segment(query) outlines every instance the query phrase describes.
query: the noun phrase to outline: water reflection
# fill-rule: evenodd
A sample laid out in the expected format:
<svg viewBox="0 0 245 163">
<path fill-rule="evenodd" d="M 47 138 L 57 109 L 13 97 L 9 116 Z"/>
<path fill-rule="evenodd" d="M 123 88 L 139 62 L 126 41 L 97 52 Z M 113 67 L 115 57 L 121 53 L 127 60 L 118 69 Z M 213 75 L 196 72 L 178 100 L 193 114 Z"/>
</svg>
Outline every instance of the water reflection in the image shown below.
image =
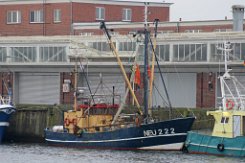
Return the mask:
<svg viewBox="0 0 245 163">
<path fill-rule="evenodd" d="M 186 163 L 194 162 L 197 163 L 206 163 L 215 162 L 219 163 L 240 162 L 245 162 L 245 158 L 218 157 L 216 156 L 198 155 L 184 154 L 181 152 L 155 151 L 124 151 L 106 150 L 84 149 L 78 149 L 59 147 L 51 147 L 44 144 L 2 144 L 0 147 L 0 152 L 1 162 L 8 163 L 58 163 L 56 162 L 63 163 L 122 163 L 163 163 L 179 163 L 177 162 Z"/>
</svg>

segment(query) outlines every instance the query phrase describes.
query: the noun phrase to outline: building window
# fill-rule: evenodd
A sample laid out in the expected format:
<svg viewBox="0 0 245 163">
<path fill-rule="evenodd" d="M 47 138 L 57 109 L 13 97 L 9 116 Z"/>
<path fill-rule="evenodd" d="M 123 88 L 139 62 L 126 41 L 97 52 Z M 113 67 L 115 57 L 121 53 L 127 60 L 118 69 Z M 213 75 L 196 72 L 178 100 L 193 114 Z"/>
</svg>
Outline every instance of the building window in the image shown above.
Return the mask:
<svg viewBox="0 0 245 163">
<path fill-rule="evenodd" d="M 104 20 L 105 18 L 105 9 L 102 7 L 96 7 L 96 20 Z"/>
<path fill-rule="evenodd" d="M 202 32 L 202 30 L 196 29 L 188 29 L 190 30 L 185 30 L 186 33 L 198 33 Z"/>
<path fill-rule="evenodd" d="M 205 44 L 178 44 L 173 46 L 173 60 L 179 62 L 199 62 L 201 61 L 206 62 L 207 60 L 207 45 Z"/>
<path fill-rule="evenodd" d="M 136 42 L 120 42 L 119 45 L 119 51 L 135 51 L 136 49 Z"/>
<path fill-rule="evenodd" d="M 168 45 L 157 45 L 155 51 L 156 56 L 157 56 L 159 61 L 169 61 L 169 52 L 170 46 Z"/>
<path fill-rule="evenodd" d="M 228 32 L 232 31 L 232 29 L 215 29 L 214 32 Z"/>
<path fill-rule="evenodd" d="M 37 56 L 36 58 L 37 54 L 36 51 L 36 47 L 11 47 L 10 50 L 10 57 L 12 62 L 36 62 Z"/>
<path fill-rule="evenodd" d="M 66 62 L 67 60 L 66 55 L 66 51 L 65 47 L 61 46 L 51 47 L 52 46 L 48 47 L 40 47 L 39 51 L 40 55 L 40 62 Z"/>
<path fill-rule="evenodd" d="M 124 8 L 123 11 L 122 17 L 122 21 L 131 21 L 132 14 L 132 10 L 127 8 Z"/>
<path fill-rule="evenodd" d="M 6 62 L 7 56 L 7 48 L 5 47 L 0 47 L 0 62 Z"/>
<path fill-rule="evenodd" d="M 91 36 L 95 33 L 91 32 L 83 32 L 79 34 L 82 36 Z"/>
<path fill-rule="evenodd" d="M 8 24 L 17 23 L 21 23 L 21 12 L 19 11 L 8 11 L 7 14 L 7 22 Z"/>
<path fill-rule="evenodd" d="M 90 42 L 89 41 L 88 46 L 95 49 L 99 51 L 110 51 L 111 48 L 110 47 L 108 43 L 106 42 Z M 115 46 L 116 48 L 115 42 L 113 42 Z"/>
<path fill-rule="evenodd" d="M 61 22 L 61 10 L 59 9 L 55 9 L 54 12 L 54 22 L 56 23 L 57 22 Z"/>
<path fill-rule="evenodd" d="M 237 42 L 233 42 L 235 43 L 231 43 L 232 51 L 228 54 L 227 59 L 229 61 L 238 61 L 245 60 L 245 43 Z M 223 61 L 225 60 L 224 51 L 220 49 L 224 48 L 224 43 L 220 42 L 221 43 L 212 44 L 210 45 L 211 53 L 211 61 L 218 62 Z"/>
<path fill-rule="evenodd" d="M 30 14 L 30 22 L 33 23 L 43 23 L 43 11 L 41 10 L 34 10 L 36 11 L 31 11 Z"/>
</svg>

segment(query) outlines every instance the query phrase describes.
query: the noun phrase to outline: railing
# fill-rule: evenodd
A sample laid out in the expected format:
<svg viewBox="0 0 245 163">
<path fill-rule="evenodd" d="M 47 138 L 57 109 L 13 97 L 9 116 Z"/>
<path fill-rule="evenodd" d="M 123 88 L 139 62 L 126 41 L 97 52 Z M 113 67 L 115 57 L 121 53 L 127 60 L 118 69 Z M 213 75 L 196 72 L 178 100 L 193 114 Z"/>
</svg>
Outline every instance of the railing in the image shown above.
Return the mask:
<svg viewBox="0 0 245 163">
<path fill-rule="evenodd" d="M 245 105 L 245 95 L 241 95 L 240 97 L 233 97 L 230 95 L 226 95 L 226 100 L 227 98 L 226 105 L 230 106 L 230 109 L 243 110 L 245 109 L 243 108 Z M 218 107 L 222 107 L 222 97 L 217 97 L 217 105 Z"/>
<path fill-rule="evenodd" d="M 4 96 L 0 95 L 0 104 L 3 105 L 11 104 L 11 97 L 9 96 Z"/>
</svg>

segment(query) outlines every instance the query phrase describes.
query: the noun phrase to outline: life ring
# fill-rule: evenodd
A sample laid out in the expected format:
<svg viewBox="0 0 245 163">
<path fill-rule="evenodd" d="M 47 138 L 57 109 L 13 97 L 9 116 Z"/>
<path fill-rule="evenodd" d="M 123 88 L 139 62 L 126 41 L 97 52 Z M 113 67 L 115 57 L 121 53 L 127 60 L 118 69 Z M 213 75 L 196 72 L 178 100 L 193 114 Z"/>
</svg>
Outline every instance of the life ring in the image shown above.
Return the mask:
<svg viewBox="0 0 245 163">
<path fill-rule="evenodd" d="M 65 118 L 65 126 L 69 126 L 70 122 L 68 118 Z"/>
<path fill-rule="evenodd" d="M 217 146 L 217 150 L 221 152 L 224 151 L 224 144 L 218 144 Z"/>
<path fill-rule="evenodd" d="M 226 107 L 228 110 L 232 110 L 234 106 L 235 105 L 233 100 L 227 99 L 226 102 Z"/>
</svg>

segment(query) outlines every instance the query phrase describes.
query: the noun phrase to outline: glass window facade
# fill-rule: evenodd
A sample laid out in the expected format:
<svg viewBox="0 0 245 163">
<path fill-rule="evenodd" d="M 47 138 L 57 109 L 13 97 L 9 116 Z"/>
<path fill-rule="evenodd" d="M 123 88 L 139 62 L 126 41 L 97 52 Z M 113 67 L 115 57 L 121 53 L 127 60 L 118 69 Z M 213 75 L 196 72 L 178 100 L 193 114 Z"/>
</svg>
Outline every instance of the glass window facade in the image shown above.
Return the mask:
<svg viewBox="0 0 245 163">
<path fill-rule="evenodd" d="M 0 62 L 6 62 L 7 56 L 7 48 L 5 47 L 0 47 Z"/>
<path fill-rule="evenodd" d="M 198 62 L 202 61 L 206 62 L 207 60 L 207 45 L 205 44 L 176 44 L 178 45 L 173 45 L 173 61 L 180 62 Z"/>
<path fill-rule="evenodd" d="M 159 61 L 169 61 L 169 47 L 171 46 L 167 45 L 157 45 L 155 50 L 156 56 L 157 56 Z"/>
<path fill-rule="evenodd" d="M 216 42 L 212 41 L 204 43 L 184 43 L 178 44 L 179 41 L 174 42 L 174 41 L 167 43 L 159 41 L 157 45 L 156 44 L 155 54 L 157 57 L 158 61 L 169 62 L 206 62 L 208 65 L 208 62 L 224 62 L 224 56 L 222 50 L 221 50 L 223 43 L 222 41 Z M 42 62 L 68 62 L 69 58 L 67 55 L 67 50 L 70 44 L 59 44 L 55 43 L 54 45 L 45 43 L 44 44 L 40 43 L 25 43 L 23 40 L 21 44 L 15 41 L 14 41 L 12 45 L 3 41 L 2 45 L 0 45 L 0 62 Z M 144 56 L 144 46 L 142 41 L 138 43 L 134 40 L 127 37 L 119 38 L 121 36 L 116 36 L 114 44 L 116 48 L 119 52 L 119 54 L 130 57 L 134 54 L 139 53 L 140 60 L 143 60 Z M 96 39 L 92 40 L 89 38 L 88 42 L 84 41 L 84 45 L 88 47 L 88 51 L 92 50 L 95 53 L 91 53 L 91 55 L 97 53 L 100 55 L 111 55 L 111 49 L 107 41 L 103 38 Z M 240 62 L 245 60 L 245 41 L 241 40 L 242 41 L 235 41 L 231 42 L 232 49 L 228 58 L 229 61 Z M 149 58 L 152 56 L 151 44 L 149 44 L 148 52 Z M 108 60 L 109 62 L 113 60 Z"/>
<path fill-rule="evenodd" d="M 231 61 L 238 61 L 245 60 L 245 43 L 243 43 L 233 42 L 235 43 L 231 43 L 232 51 L 231 50 L 230 54 L 227 59 Z M 224 56 L 222 50 L 219 49 L 222 48 L 223 48 L 223 43 L 217 43 L 215 44 L 211 44 L 211 61 L 216 62 L 224 61 Z"/>
<path fill-rule="evenodd" d="M 110 47 L 108 43 L 106 42 L 89 42 L 88 45 L 90 48 L 93 48 L 99 51 L 110 51 Z M 116 46 L 115 42 L 114 45 Z"/>
<path fill-rule="evenodd" d="M 40 53 L 39 51 L 40 55 L 40 62 L 66 62 L 67 60 L 66 51 L 65 47 L 40 47 Z"/>
<path fill-rule="evenodd" d="M 10 58 L 12 62 L 36 62 L 37 55 L 36 51 L 36 47 L 11 47 L 11 52 L 9 58 Z"/>
<path fill-rule="evenodd" d="M 119 51 L 135 51 L 136 49 L 136 42 L 120 42 L 119 45 Z"/>
</svg>

